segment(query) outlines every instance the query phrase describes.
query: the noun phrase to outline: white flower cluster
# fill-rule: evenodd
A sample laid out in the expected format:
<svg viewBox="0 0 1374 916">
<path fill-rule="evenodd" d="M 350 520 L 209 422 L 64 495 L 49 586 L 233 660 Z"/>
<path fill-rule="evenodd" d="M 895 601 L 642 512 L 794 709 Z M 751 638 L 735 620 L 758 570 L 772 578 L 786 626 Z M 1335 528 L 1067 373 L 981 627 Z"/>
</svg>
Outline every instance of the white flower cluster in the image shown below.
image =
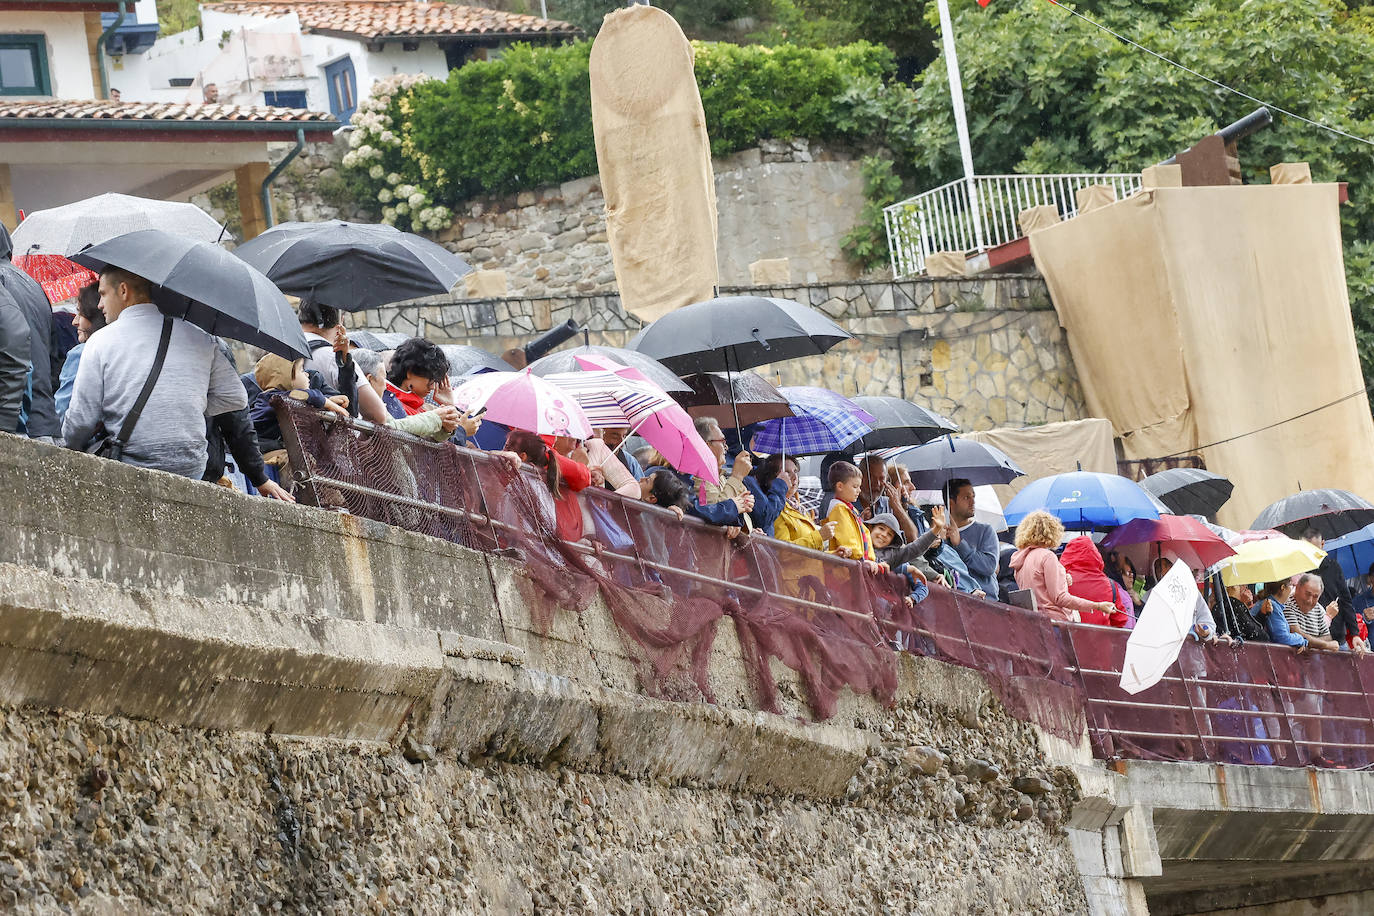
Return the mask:
<svg viewBox="0 0 1374 916">
<path fill-rule="evenodd" d="M 448 228 L 454 216 L 448 207 L 435 206 L 425 190 L 403 183 L 402 176 L 395 172 L 387 173 L 381 161 L 388 151 L 402 149 L 402 135 L 388 110 L 395 95 L 431 78 L 423 74 L 399 74 L 376 81 L 368 98 L 361 101 L 352 118 L 355 129 L 349 136 L 350 149 L 342 159 L 343 167 L 353 169 L 365 169 L 369 178 L 382 184 L 376 195 L 378 202 L 383 205 L 383 222 L 393 226 L 399 218 L 408 217 L 412 227 L 435 231 Z"/>
</svg>

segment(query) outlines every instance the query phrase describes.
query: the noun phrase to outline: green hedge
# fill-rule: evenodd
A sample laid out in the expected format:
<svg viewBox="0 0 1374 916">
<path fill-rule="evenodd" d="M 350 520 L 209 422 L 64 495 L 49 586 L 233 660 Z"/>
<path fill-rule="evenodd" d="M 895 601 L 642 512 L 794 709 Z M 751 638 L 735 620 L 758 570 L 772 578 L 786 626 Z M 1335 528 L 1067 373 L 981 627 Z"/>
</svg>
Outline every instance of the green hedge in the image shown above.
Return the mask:
<svg viewBox="0 0 1374 916">
<path fill-rule="evenodd" d="M 387 203 L 397 187 L 424 192 L 426 206 L 449 206 L 477 195 L 508 193 L 595 174 L 597 167 L 592 129 L 588 67 L 589 41 L 554 47 L 512 46 L 497 60 L 470 63 L 450 73 L 447 81 L 430 80 L 382 90 L 387 94 L 360 109 L 353 145 L 372 152 L 354 159 L 349 171 L 355 186 Z M 696 69 L 713 156 L 725 155 L 770 138 L 844 139 L 879 145 L 910 130 L 887 130 L 893 112 L 905 117 L 911 92 L 888 84 L 894 65 L 889 50 L 866 42 L 830 49 L 695 43 Z M 409 213 L 384 212 L 388 221 L 410 226 Z"/>
</svg>

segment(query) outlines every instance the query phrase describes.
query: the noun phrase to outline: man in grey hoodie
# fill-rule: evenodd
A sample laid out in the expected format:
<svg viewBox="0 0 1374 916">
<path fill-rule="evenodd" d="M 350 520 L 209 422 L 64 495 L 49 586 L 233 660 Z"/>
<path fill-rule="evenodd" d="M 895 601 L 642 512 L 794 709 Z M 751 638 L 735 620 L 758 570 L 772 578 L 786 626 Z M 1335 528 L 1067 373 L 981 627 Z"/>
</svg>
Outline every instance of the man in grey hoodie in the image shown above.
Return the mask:
<svg viewBox="0 0 1374 916">
<path fill-rule="evenodd" d="M 60 425 L 57 419 L 54 403 L 55 380 L 60 373 L 63 355 L 55 349 L 52 337 L 52 307 L 38 282 L 12 264 L 13 244 L 8 230 L 0 223 L 0 289 L 15 301 L 25 317 L 29 331 L 29 355 L 30 365 L 24 409 L 27 416 L 26 428 L 21 431 L 34 438 L 57 438 L 60 434 Z"/>
</svg>

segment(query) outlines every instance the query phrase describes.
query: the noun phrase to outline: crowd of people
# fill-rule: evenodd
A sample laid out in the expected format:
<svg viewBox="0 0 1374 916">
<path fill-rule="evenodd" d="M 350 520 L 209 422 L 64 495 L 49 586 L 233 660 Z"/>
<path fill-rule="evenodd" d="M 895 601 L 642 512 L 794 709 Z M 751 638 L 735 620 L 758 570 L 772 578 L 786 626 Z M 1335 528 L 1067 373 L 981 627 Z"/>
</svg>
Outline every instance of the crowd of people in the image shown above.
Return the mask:
<svg viewBox="0 0 1374 916">
<path fill-rule="evenodd" d="M 1125 553 L 1103 552 L 1087 534 L 1066 540 L 1063 523 L 1046 512 L 1031 512 L 1014 531 L 1014 544 L 1003 544 L 992 526 L 975 519 L 975 489 L 968 479 L 950 479 L 939 493 L 916 490 L 906 469 L 877 455 L 830 454 L 821 462 L 819 486 L 806 487 L 795 457 L 752 453 L 747 430 L 725 430 L 715 419 L 698 418 L 695 430 L 712 453 L 719 473 L 715 480 L 681 474 L 647 443 L 635 448 L 626 428 L 601 429 L 585 441 L 510 428 L 494 440 L 480 419 L 455 407 L 449 362 L 442 348 L 417 336 L 384 353 L 353 347 L 337 308 L 302 301 L 297 315 L 311 354 L 293 361 L 269 354 L 240 376 L 224 343 L 190 324 L 158 312 L 147 280 L 111 266 L 77 296 L 71 311 L 52 309 L 38 284 L 10 263 L 8 235 L 0 226 L 0 429 L 192 478 L 223 482 L 231 460 L 248 489 L 279 500 L 294 500 L 280 473 L 287 455 L 272 401 L 278 396 L 434 441 L 485 449 L 538 472 L 558 536 L 573 542 L 585 536 L 583 513 L 567 495 L 597 486 L 721 528 L 728 538 L 766 537 L 849 559 L 871 573 L 890 572 L 904 578 L 913 604 L 939 588 L 1029 606 L 1057 621 L 1131 628 L 1170 561 L 1160 558 L 1141 576 Z M 1333 557 L 1315 572 L 1286 581 L 1222 588 L 1217 581 L 1200 581 L 1193 635 L 1206 642 L 1267 641 L 1298 650 L 1368 652 L 1369 615 L 1374 615 L 1374 567 L 1361 593 L 1353 596 Z M 1311 530 L 1306 536 L 1320 547 L 1321 535 Z"/>
</svg>

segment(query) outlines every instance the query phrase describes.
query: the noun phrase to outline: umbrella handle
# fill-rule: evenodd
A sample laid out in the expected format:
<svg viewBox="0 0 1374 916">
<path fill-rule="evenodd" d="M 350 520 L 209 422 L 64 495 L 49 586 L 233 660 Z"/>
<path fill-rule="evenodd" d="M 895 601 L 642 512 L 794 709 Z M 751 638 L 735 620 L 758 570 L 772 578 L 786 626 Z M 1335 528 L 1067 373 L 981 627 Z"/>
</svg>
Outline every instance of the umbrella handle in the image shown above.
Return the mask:
<svg viewBox="0 0 1374 916">
<path fill-rule="evenodd" d="M 621 441 L 611 452 L 612 455 L 619 451 L 625 444 L 631 436 L 635 435 L 638 429 L 647 423 L 651 417 L 647 416 L 628 431 L 626 435 Z"/>
</svg>

